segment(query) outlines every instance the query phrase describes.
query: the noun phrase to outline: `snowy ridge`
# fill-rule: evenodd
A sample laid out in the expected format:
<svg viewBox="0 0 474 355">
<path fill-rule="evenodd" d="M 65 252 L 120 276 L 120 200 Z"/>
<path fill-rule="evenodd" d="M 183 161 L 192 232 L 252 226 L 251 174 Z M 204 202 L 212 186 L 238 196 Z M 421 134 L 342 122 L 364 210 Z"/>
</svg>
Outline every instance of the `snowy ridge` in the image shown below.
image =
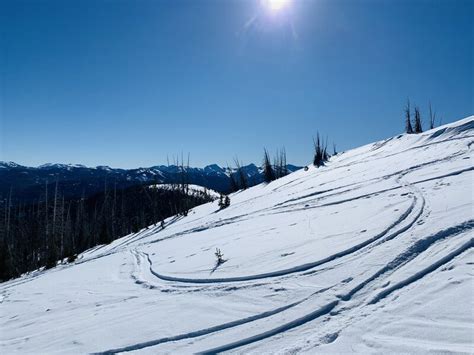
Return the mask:
<svg viewBox="0 0 474 355">
<path fill-rule="evenodd" d="M 192 184 L 188 184 L 186 188 L 187 188 L 188 193 L 192 195 L 193 194 L 195 195 L 206 194 L 213 198 L 219 198 L 220 195 L 219 192 L 207 188 L 199 185 Z M 180 185 L 166 184 L 156 184 L 154 185 L 150 185 L 149 188 L 171 189 L 175 188 Z"/>
<path fill-rule="evenodd" d="M 185 217 L 172 217 L 165 221 L 165 228 L 152 227 L 83 253 L 74 264 L 60 266 L 45 272 L 36 272 L 0 285 L 0 352 L 5 353 L 186 353 L 323 353 L 444 352 L 472 353 L 474 349 L 474 297 L 473 178 L 472 149 L 474 141 L 474 116 L 416 135 L 402 135 L 336 155 L 324 167 L 298 171 L 276 181 L 230 195 L 231 205 L 220 211 L 216 201 L 195 208 Z M 220 247 L 226 261 L 216 267 L 214 251 Z"/>
</svg>

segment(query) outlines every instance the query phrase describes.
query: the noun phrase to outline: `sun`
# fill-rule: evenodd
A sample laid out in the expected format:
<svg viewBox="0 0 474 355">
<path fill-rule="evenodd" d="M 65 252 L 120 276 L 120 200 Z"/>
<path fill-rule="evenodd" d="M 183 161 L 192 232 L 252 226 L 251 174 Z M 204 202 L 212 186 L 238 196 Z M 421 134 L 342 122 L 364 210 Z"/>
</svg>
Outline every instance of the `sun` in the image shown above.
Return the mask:
<svg viewBox="0 0 474 355">
<path fill-rule="evenodd" d="M 273 12 L 276 12 L 281 10 L 290 5 L 291 1 L 292 0 L 262 0 L 262 5 L 267 9 Z"/>
</svg>

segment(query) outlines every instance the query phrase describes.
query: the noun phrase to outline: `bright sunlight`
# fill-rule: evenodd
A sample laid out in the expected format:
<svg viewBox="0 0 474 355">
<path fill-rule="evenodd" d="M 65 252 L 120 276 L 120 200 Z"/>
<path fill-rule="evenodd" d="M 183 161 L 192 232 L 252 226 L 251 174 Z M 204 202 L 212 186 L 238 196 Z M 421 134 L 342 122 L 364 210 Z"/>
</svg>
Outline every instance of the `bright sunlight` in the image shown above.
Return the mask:
<svg viewBox="0 0 474 355">
<path fill-rule="evenodd" d="M 273 12 L 279 11 L 290 5 L 291 1 L 292 0 L 262 0 L 262 5 L 267 9 Z"/>
</svg>

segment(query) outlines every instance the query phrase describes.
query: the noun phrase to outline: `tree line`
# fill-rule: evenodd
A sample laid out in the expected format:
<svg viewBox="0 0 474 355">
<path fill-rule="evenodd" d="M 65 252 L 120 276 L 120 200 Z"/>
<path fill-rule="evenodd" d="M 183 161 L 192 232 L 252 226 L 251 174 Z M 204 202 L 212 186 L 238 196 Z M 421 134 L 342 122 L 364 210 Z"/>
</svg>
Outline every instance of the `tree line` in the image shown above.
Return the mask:
<svg viewBox="0 0 474 355">
<path fill-rule="evenodd" d="M 206 191 L 191 193 L 186 182 L 186 177 L 183 172 L 183 183 L 175 184 L 168 188 L 161 188 L 157 185 L 153 186 L 135 186 L 121 189 L 117 189 L 115 184 L 110 185 L 104 182 L 104 191 L 91 196 L 77 199 L 66 199 L 57 184 L 45 184 L 45 190 L 35 203 L 25 203 L 15 200 L 14 191 L 0 199 L 0 280 L 3 281 L 42 267 L 50 268 L 55 266 L 59 260 L 73 261 L 79 253 L 97 245 L 109 243 L 114 240 L 154 224 L 160 223 L 164 227 L 164 219 L 174 215 L 186 215 L 192 207 L 214 200 Z"/>
<path fill-rule="evenodd" d="M 423 124 L 419 107 L 415 105 L 412 113 L 410 101 L 408 98 L 404 111 L 405 117 L 405 132 L 408 134 L 417 134 L 423 132 Z M 436 112 L 432 108 L 431 101 L 429 104 L 429 129 L 433 129 L 435 126 L 436 116 Z M 439 124 L 441 124 L 441 120 L 440 118 Z"/>
</svg>

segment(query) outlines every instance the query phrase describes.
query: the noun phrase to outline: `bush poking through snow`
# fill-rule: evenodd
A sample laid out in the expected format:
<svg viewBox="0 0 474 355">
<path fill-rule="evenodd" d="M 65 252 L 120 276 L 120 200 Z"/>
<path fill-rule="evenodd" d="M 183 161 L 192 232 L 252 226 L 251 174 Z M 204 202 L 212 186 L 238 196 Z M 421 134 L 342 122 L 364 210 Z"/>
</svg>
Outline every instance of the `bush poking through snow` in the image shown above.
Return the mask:
<svg viewBox="0 0 474 355">
<path fill-rule="evenodd" d="M 226 261 L 225 259 L 224 261 L 224 256 L 220 249 L 218 248 L 216 248 L 215 257 L 216 255 L 216 267 L 220 265 Z"/>
</svg>

